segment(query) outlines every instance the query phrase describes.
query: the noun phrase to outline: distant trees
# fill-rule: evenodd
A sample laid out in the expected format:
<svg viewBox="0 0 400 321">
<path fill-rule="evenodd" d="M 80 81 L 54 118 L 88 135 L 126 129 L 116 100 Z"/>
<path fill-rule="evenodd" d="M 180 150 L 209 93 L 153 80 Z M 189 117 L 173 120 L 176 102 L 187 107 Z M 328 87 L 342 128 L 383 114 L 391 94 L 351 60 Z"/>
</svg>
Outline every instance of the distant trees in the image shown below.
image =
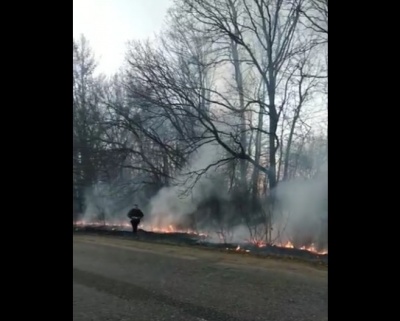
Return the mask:
<svg viewBox="0 0 400 321">
<path fill-rule="evenodd" d="M 98 162 L 99 150 L 96 138 L 99 136 L 100 127 L 98 125 L 98 120 L 100 116 L 99 103 L 100 98 L 98 84 L 94 75 L 96 64 L 93 54 L 85 38 L 81 37 L 78 41 L 73 43 L 73 160 L 74 198 L 76 209 L 79 213 L 83 208 L 83 197 L 84 187 L 90 186 L 96 182 L 98 171 Z"/>
</svg>

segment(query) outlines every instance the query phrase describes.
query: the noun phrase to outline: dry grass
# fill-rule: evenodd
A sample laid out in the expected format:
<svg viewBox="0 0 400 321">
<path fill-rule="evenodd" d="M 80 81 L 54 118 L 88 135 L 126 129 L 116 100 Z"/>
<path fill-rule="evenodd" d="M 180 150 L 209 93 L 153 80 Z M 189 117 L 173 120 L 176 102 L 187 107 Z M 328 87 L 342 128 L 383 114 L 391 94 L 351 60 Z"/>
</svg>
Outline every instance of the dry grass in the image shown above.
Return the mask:
<svg viewBox="0 0 400 321">
<path fill-rule="evenodd" d="M 142 242 L 103 236 L 73 235 L 74 242 L 94 243 L 101 245 L 121 248 L 133 251 L 155 253 L 170 257 L 175 257 L 183 259 L 208 261 L 214 264 L 244 269 L 264 270 L 262 269 L 275 270 L 284 273 L 298 273 L 319 278 L 326 278 L 327 274 L 327 268 L 315 266 L 294 260 L 289 260 L 269 258 L 263 258 L 247 254 L 228 252 L 217 250 L 209 250 L 202 248 L 198 248 L 191 246 L 179 246 L 166 244 Z"/>
</svg>

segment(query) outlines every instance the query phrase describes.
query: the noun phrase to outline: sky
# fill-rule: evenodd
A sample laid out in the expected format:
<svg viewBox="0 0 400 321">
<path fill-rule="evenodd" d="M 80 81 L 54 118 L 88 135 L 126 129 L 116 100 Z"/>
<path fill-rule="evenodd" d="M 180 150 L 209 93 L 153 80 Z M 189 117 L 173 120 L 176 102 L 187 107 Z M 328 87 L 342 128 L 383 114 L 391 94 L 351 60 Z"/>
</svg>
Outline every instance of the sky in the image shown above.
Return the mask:
<svg viewBox="0 0 400 321">
<path fill-rule="evenodd" d="M 126 49 L 126 42 L 130 40 L 139 40 L 154 36 L 163 26 L 167 10 L 172 3 L 172 0 L 73 0 L 73 38 L 78 39 L 82 33 L 89 42 L 94 52 L 99 64 L 97 71 L 110 75 L 116 72 L 123 62 Z"/>
<path fill-rule="evenodd" d="M 116 73 L 123 63 L 126 50 L 126 43 L 130 40 L 142 40 L 153 36 L 160 31 L 163 27 L 167 10 L 172 4 L 174 0 L 73 0 L 73 37 L 78 39 L 82 33 L 87 39 L 95 54 L 96 59 L 98 63 L 97 73 L 102 73 L 109 75 Z M 312 112 L 311 116 L 317 119 L 326 119 L 326 110 Z M 315 121 L 325 128 L 325 122 Z"/>
</svg>

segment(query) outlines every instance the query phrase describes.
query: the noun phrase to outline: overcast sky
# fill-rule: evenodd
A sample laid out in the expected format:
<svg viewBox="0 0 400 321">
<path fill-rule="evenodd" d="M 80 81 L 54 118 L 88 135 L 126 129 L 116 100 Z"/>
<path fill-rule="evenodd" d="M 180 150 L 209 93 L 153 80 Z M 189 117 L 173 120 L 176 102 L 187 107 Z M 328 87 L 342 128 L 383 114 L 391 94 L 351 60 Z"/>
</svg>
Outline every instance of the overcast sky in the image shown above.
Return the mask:
<svg viewBox="0 0 400 321">
<path fill-rule="evenodd" d="M 98 71 L 110 74 L 116 72 L 123 62 L 127 40 L 144 39 L 152 36 L 162 28 L 164 20 L 168 7 L 172 4 L 172 0 L 73 0 L 73 36 L 77 39 L 82 33 L 88 39 L 99 63 Z"/>
</svg>

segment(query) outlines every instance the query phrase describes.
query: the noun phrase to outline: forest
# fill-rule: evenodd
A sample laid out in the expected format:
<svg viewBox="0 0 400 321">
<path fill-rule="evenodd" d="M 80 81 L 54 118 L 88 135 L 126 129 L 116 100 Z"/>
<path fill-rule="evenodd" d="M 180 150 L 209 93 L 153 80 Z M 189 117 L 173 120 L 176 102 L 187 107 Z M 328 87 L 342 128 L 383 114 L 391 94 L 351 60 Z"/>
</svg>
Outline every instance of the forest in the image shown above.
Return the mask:
<svg viewBox="0 0 400 321">
<path fill-rule="evenodd" d="M 98 73 L 96 55 L 84 35 L 73 41 L 73 220 L 104 221 L 124 221 L 128 208 L 138 203 L 145 213 L 144 226 L 158 228 L 188 229 L 213 233 L 223 242 L 246 239 L 267 244 L 290 243 L 297 247 L 312 246 L 327 250 L 327 143 L 328 84 L 327 65 L 328 9 L 327 0 L 176 0 L 168 11 L 164 29 L 154 39 L 143 41 L 132 39 L 127 46 L 124 64 L 113 76 Z"/>
</svg>

